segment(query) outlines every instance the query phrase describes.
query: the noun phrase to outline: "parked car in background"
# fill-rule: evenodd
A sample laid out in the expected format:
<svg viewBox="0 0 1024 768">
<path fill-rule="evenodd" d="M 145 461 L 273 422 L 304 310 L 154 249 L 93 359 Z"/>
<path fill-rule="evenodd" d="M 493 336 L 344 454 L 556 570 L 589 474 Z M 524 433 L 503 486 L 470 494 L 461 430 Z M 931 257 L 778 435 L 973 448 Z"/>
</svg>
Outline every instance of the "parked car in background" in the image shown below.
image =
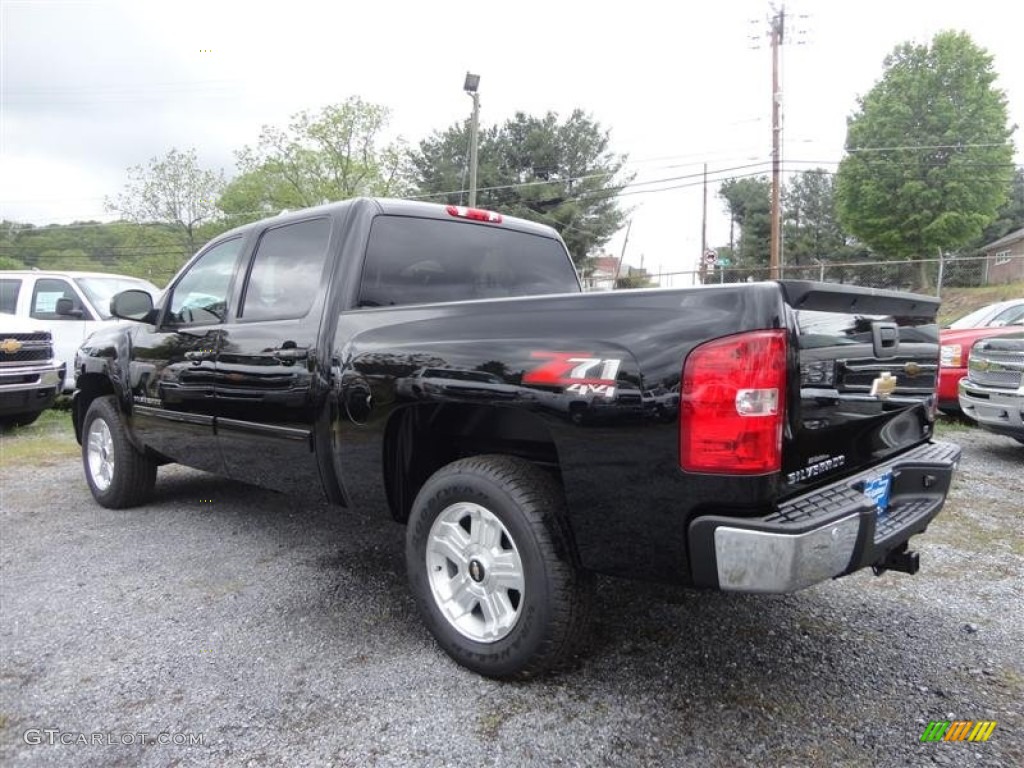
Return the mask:
<svg viewBox="0 0 1024 768">
<path fill-rule="evenodd" d="M 960 411 L 958 384 L 967 374 L 972 345 L 982 339 L 1003 335 L 1024 329 L 1024 298 L 997 303 L 978 309 L 959 319 L 940 331 L 940 370 L 938 390 L 939 406 L 944 412 L 954 414 Z"/>
<path fill-rule="evenodd" d="M 0 312 L 7 313 L 31 322 L 35 328 L 48 330 L 52 335 L 57 357 L 69 373 L 64 380 L 64 388 L 71 391 L 75 380 L 71 372 L 76 350 L 91 333 L 107 324 L 124 322 L 111 317 L 109 304 L 113 295 L 127 289 L 139 289 L 147 291 L 155 299 L 160 291 L 155 285 L 143 279 L 116 274 L 64 271 L 41 271 L 37 270 L 0 271 Z"/>
<path fill-rule="evenodd" d="M 959 382 L 959 397 L 961 408 L 966 416 L 978 422 L 979 426 L 993 432 L 1011 437 L 1024 444 L 1024 333 L 1015 333 L 978 341 L 972 349 L 967 376 Z"/>
<path fill-rule="evenodd" d="M 949 324 L 948 328 L 955 330 L 971 328 L 994 327 L 1000 327 L 1010 325 L 1024 325 L 1024 297 L 995 303 L 976 310 Z"/>
<path fill-rule="evenodd" d="M 65 367 L 55 358 L 51 334 L 36 322 L 0 313 L 0 429 L 28 425 L 35 421 L 41 412 L 52 405 L 65 380 Z"/>
</svg>

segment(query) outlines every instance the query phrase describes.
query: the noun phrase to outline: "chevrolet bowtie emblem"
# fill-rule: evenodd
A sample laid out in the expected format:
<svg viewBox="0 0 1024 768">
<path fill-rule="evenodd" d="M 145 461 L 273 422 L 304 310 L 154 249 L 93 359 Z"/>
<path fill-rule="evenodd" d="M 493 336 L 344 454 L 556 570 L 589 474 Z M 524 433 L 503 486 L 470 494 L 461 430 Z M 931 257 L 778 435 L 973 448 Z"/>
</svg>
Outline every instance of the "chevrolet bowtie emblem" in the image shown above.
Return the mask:
<svg viewBox="0 0 1024 768">
<path fill-rule="evenodd" d="M 896 389 L 897 379 L 888 372 L 883 372 L 880 376 L 874 379 L 871 386 L 870 395 L 883 400 L 888 398 Z"/>
<path fill-rule="evenodd" d="M 21 350 L 23 345 L 22 342 L 12 338 L 8 338 L 0 342 L 0 351 L 6 354 L 13 354 Z"/>
</svg>

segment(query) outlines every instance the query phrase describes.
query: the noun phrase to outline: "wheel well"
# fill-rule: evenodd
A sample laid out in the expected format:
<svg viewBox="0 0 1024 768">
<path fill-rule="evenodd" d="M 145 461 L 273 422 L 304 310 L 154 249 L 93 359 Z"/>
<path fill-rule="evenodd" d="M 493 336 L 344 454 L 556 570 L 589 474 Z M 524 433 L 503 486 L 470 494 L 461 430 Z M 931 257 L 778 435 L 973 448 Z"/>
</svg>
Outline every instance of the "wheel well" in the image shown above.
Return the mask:
<svg viewBox="0 0 1024 768">
<path fill-rule="evenodd" d="M 82 423 L 91 404 L 96 398 L 107 395 L 116 394 L 109 379 L 101 374 L 82 374 L 75 383 L 78 391 L 75 399 L 73 416 L 76 439 L 81 443 L 81 435 Z"/>
<path fill-rule="evenodd" d="M 537 415 L 517 409 L 461 404 L 424 404 L 403 409 L 393 415 L 386 429 L 383 452 L 385 485 L 390 511 L 395 520 L 403 523 L 407 520 L 415 497 L 428 478 L 441 467 L 459 459 L 482 454 L 504 454 L 526 459 L 550 471 L 560 479 L 557 450 L 547 425 Z"/>
</svg>

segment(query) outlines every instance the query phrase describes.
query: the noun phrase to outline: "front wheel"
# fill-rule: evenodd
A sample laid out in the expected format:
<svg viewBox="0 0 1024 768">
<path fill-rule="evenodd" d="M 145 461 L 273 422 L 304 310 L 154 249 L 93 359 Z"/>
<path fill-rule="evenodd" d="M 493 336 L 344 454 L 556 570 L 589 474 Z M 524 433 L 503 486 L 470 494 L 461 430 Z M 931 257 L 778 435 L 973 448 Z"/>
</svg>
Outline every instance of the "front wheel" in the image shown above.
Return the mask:
<svg viewBox="0 0 1024 768">
<path fill-rule="evenodd" d="M 457 662 L 478 673 L 494 678 L 527 678 L 566 663 L 581 641 L 589 616 L 592 593 L 591 577 L 579 568 L 565 516 L 562 491 L 548 474 L 526 461 L 508 456 L 486 455 L 456 461 L 437 471 L 425 484 L 414 502 L 407 531 L 406 561 L 411 587 L 424 621 L 442 648 Z"/>
<path fill-rule="evenodd" d="M 104 507 L 115 509 L 130 507 L 144 503 L 151 497 L 156 477 L 156 463 L 137 450 L 129 440 L 114 396 L 104 396 L 94 400 L 87 411 L 83 424 L 82 456 L 86 478 L 95 500 Z"/>
</svg>

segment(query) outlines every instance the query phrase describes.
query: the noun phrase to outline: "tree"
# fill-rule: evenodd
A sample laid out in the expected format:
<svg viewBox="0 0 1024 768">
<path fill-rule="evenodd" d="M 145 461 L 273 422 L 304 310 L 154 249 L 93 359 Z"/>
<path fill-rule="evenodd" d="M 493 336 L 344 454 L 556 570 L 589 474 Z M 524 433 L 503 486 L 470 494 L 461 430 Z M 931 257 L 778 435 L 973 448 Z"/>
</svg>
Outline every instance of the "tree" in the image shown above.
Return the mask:
<svg viewBox="0 0 1024 768">
<path fill-rule="evenodd" d="M 1011 232 L 1024 228 L 1024 167 L 1017 167 L 1014 173 L 1007 200 L 997 214 L 995 218 L 985 229 L 982 234 L 974 243 L 974 249 L 980 248 L 1002 237 Z"/>
<path fill-rule="evenodd" d="M 840 225 L 836 211 L 834 174 L 821 168 L 806 171 L 794 177 L 784 192 L 783 237 L 785 265 L 809 266 L 821 261 L 844 259 L 853 250 L 849 245 L 847 236 Z"/>
<path fill-rule="evenodd" d="M 483 129 L 478 133 L 478 202 L 481 206 L 553 226 L 563 238 L 576 265 L 584 264 L 589 254 L 606 243 L 623 224 L 628 213 L 619 206 L 616 194 L 633 176 L 621 174 L 626 157 L 610 151 L 610 133 L 578 108 L 563 121 L 553 111 L 539 117 L 519 113 L 502 125 Z M 468 124 L 458 124 L 421 142 L 411 159 L 415 170 L 417 194 L 451 204 L 466 203 L 468 156 Z"/>
<path fill-rule="evenodd" d="M 732 266 L 744 269 L 767 266 L 769 261 L 771 224 L 770 180 L 765 176 L 728 179 L 721 184 L 718 194 L 726 202 L 726 210 L 730 217 L 731 231 L 738 228 L 738 239 L 730 238 L 730 259 Z"/>
<path fill-rule="evenodd" d="M 38 268 L 44 270 L 84 270 L 119 273 L 146 278 L 160 286 L 166 283 L 185 261 L 188 255 L 181 230 L 166 224 L 135 224 L 122 221 L 108 223 L 94 222 L 41 226 L 3 222 L 8 234 L 0 244 L 0 264 L 14 264 L 3 268 Z"/>
<path fill-rule="evenodd" d="M 218 216 L 217 200 L 224 186 L 223 173 L 200 169 L 195 148 L 184 153 L 172 148 L 164 158 L 152 158 L 147 168 L 136 166 L 128 169 L 129 181 L 124 191 L 114 200 L 106 200 L 106 208 L 136 223 L 162 222 L 181 229 L 189 253 L 195 252 L 197 244 L 197 227 Z"/>
<path fill-rule="evenodd" d="M 240 174 L 226 187 L 218 205 L 237 224 L 252 221 L 284 209 L 302 208 L 361 195 L 400 196 L 408 190 L 407 150 L 401 139 L 381 147 L 381 138 L 390 120 L 390 110 L 351 96 L 343 103 L 328 106 L 316 113 L 302 111 L 293 115 L 287 129 L 264 125 L 256 146 L 246 146 L 236 154 Z"/>
<path fill-rule="evenodd" d="M 935 35 L 931 46 L 902 43 L 886 59 L 884 76 L 858 104 L 858 110 L 848 121 L 847 154 L 840 164 L 837 189 L 839 217 L 844 227 L 880 255 L 895 259 L 934 258 L 940 250 L 952 249 L 976 239 L 1004 203 L 1013 168 L 1005 93 L 992 86 L 996 78 L 991 56 L 964 33 L 944 32 Z M 923 261 L 916 286 L 925 290 L 931 283 Z"/>
</svg>

